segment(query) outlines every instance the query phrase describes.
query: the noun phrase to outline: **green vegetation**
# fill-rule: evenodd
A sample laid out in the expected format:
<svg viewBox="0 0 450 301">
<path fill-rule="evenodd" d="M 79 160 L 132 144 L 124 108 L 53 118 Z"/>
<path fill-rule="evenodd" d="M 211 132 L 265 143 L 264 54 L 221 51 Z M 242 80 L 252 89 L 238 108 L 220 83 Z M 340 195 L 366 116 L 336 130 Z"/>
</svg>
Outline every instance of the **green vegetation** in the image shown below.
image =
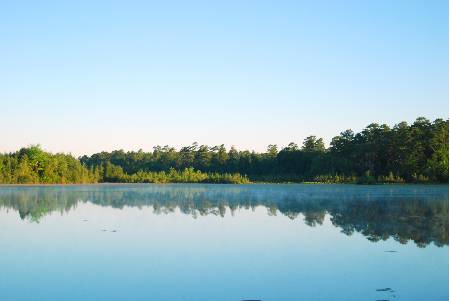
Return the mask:
<svg viewBox="0 0 450 301">
<path fill-rule="evenodd" d="M 291 143 L 279 151 L 277 145 L 269 145 L 266 152 L 260 153 L 245 151 L 237 151 L 234 147 L 227 151 L 223 145 L 211 147 L 194 143 L 190 146 L 183 147 L 178 151 L 168 146 L 154 148 L 153 152 L 126 152 L 122 151 L 104 152 L 80 158 L 83 164 L 90 167 L 104 166 L 108 164 L 121 167 L 123 173 L 135 175 L 140 172 L 168 172 L 172 169 L 183 170 L 190 168 L 206 173 L 216 173 L 245 174 L 253 182 L 302 182 L 345 183 L 387 183 L 448 182 L 448 122 L 441 119 L 431 122 L 424 118 L 418 118 L 412 125 L 402 122 L 390 128 L 386 125 L 371 124 L 358 134 L 348 130 L 333 138 L 327 150 L 322 139 L 311 136 L 305 139 L 301 148 L 296 143 Z M 110 182 L 122 177 L 106 177 Z"/>
<path fill-rule="evenodd" d="M 178 171 L 171 167 L 169 171 L 139 171 L 130 175 L 124 172 L 122 168 L 107 161 L 105 164 L 100 166 L 100 172 L 103 176 L 101 177 L 102 181 L 107 182 L 130 183 L 212 183 L 235 184 L 241 184 L 250 183 L 248 178 L 237 173 L 229 174 L 231 173 L 206 173 L 196 170 L 192 167 L 183 169 L 182 171 Z"/>
<path fill-rule="evenodd" d="M 97 166 L 92 166 L 88 168 L 72 156 L 64 154 L 52 154 L 44 151 L 38 146 L 32 146 L 27 148 L 23 148 L 16 153 L 0 155 L 0 184 L 67 184 L 108 182 L 125 183 L 218 183 L 241 184 L 250 182 L 248 178 L 237 173 L 222 173 L 212 172 L 206 173 L 190 168 L 186 168 L 182 171 L 178 171 L 172 168 L 167 171 L 139 171 L 130 175 L 124 172 L 122 167 L 106 162 Z"/>
<path fill-rule="evenodd" d="M 89 183 L 96 182 L 98 178 L 93 170 L 89 170 L 84 166 L 77 159 L 70 155 L 64 154 L 51 154 L 42 150 L 39 146 L 33 146 L 21 149 L 17 152 L 9 154 L 0 154 L 0 183 L 17 183 L 24 184 L 47 183 L 59 183 L 63 184 L 82 183 Z"/>
<path fill-rule="evenodd" d="M 81 183 L 112 182 L 167 183 L 171 182 L 192 183 L 236 183 L 261 182 L 309 182 L 332 183 L 405 183 L 448 182 L 448 120 L 436 119 L 433 123 L 422 117 L 409 126 L 405 121 L 392 127 L 372 123 L 359 133 L 347 130 L 332 139 L 329 148 L 325 148 L 323 140 L 314 136 L 306 137 L 301 148 L 293 142 L 279 151 L 277 145 L 269 145 L 266 152 L 262 153 L 236 150 L 233 146 L 229 151 L 223 145 L 211 147 L 195 143 L 177 150 L 168 146 L 157 146 L 150 152 L 139 151 L 126 152 L 122 150 L 98 153 L 91 156 L 83 156 L 78 160 L 69 155 L 46 153 L 36 146 L 22 149 L 15 153 L 0 155 L 0 183 Z"/>
</svg>

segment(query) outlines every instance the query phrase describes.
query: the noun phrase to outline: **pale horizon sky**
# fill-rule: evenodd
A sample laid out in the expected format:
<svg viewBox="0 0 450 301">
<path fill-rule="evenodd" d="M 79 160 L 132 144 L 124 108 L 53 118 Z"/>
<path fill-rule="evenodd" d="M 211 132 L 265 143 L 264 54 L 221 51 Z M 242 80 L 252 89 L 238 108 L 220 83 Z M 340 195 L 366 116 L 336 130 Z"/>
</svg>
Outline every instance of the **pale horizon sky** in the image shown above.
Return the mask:
<svg viewBox="0 0 450 301">
<path fill-rule="evenodd" d="M 9 152 L 31 144 L 41 144 L 45 150 L 80 155 L 115 149 L 151 151 L 154 145 L 170 145 L 178 148 L 196 141 L 200 144 L 235 146 L 239 149 L 264 151 L 268 144 L 286 145 L 291 141 L 301 144 L 305 136 L 316 135 L 329 143 L 332 137 L 349 128 L 359 131 L 372 122 L 385 123 L 391 126 L 402 121 L 412 122 L 419 116 L 448 119 L 448 1 L 373 1 L 344 0 L 340 1 L 233 1 L 222 2 L 200 1 L 132 1 L 2 1 L 0 12 L 0 152 Z"/>
</svg>

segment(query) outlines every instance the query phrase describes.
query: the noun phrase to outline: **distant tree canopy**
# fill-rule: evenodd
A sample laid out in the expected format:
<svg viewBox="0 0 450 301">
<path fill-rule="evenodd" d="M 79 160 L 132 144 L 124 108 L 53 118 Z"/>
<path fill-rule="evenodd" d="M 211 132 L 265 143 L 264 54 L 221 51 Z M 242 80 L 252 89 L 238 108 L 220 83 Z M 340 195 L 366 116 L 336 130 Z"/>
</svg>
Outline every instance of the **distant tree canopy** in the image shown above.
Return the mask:
<svg viewBox="0 0 450 301">
<path fill-rule="evenodd" d="M 134 174 L 139 171 L 148 172 L 160 172 L 172 169 L 183 170 L 191 167 L 202 172 L 227 173 L 238 173 L 248 175 L 251 180 L 262 181 L 277 181 L 364 182 L 429 182 L 448 182 L 448 120 L 437 119 L 432 123 L 424 118 L 418 118 L 412 125 L 402 122 L 389 129 L 388 125 L 372 123 L 359 133 L 348 130 L 333 138 L 329 148 L 325 148 L 323 140 L 314 136 L 308 136 L 300 147 L 293 142 L 279 151 L 277 145 L 269 145 L 266 152 L 262 153 L 239 151 L 234 148 L 226 150 L 224 145 L 211 147 L 195 143 L 190 146 L 183 147 L 178 151 L 168 146 L 156 146 L 152 152 L 125 152 L 121 150 L 110 152 L 103 152 L 79 158 L 83 164 L 90 167 L 112 165 L 121 167 L 123 173 Z"/>
<path fill-rule="evenodd" d="M 97 153 L 90 156 L 82 156 L 78 160 L 69 155 L 46 153 L 37 146 L 22 149 L 15 153 L 0 155 L 0 183 L 76 183 L 99 182 L 197 182 L 224 183 L 246 183 L 250 181 L 285 182 L 370 183 L 380 182 L 387 183 L 416 182 L 448 182 L 448 154 L 449 148 L 448 133 L 448 120 L 437 119 L 433 122 L 421 117 L 410 125 L 403 121 L 391 128 L 384 124 L 372 123 L 359 133 L 347 130 L 332 139 L 329 148 L 326 148 L 322 139 L 312 135 L 304 139 L 301 148 L 294 141 L 280 150 L 277 145 L 269 145 L 266 152 L 261 153 L 237 150 L 233 147 L 228 150 L 222 145 L 212 147 L 195 143 L 177 150 L 169 146 L 155 146 L 152 152 L 137 151 L 127 152 L 121 150 Z"/>
</svg>

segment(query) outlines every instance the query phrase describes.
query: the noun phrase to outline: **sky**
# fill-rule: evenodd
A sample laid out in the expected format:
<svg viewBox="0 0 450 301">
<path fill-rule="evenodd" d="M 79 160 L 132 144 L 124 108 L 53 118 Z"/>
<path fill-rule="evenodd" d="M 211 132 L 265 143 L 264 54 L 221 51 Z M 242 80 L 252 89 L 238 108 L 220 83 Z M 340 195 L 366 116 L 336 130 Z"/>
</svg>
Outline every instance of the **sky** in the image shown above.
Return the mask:
<svg viewBox="0 0 450 301">
<path fill-rule="evenodd" d="M 44 149 L 54 152 L 68 152 L 78 155 L 116 149 L 133 150 L 151 150 L 154 145 L 169 145 L 178 147 L 196 142 L 200 144 L 235 146 L 239 149 L 264 151 L 268 144 L 286 145 L 291 141 L 301 144 L 305 137 L 311 135 L 322 136 L 327 144 L 332 137 L 349 128 L 359 131 L 372 122 L 385 123 L 391 126 L 401 121 L 413 122 L 419 116 L 448 119 L 448 1 L 422 0 L 254 1 L 2 1 L 0 10 L 0 152 L 13 151 L 31 144 L 41 144 Z"/>
</svg>

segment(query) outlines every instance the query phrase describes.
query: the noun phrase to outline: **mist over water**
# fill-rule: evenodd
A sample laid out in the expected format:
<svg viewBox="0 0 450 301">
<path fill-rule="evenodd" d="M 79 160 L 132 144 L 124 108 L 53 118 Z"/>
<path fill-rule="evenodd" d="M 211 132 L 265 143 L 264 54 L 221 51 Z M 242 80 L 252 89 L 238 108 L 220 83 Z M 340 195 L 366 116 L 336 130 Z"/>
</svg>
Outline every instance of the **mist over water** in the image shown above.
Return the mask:
<svg viewBox="0 0 450 301">
<path fill-rule="evenodd" d="M 18 186 L 0 186 L 0 245 L 2 249 L 0 279 L 0 300 L 299 300 L 448 300 L 448 186 L 430 185 L 216 185 L 182 184 L 158 185 L 135 184 L 131 185 Z"/>
</svg>

